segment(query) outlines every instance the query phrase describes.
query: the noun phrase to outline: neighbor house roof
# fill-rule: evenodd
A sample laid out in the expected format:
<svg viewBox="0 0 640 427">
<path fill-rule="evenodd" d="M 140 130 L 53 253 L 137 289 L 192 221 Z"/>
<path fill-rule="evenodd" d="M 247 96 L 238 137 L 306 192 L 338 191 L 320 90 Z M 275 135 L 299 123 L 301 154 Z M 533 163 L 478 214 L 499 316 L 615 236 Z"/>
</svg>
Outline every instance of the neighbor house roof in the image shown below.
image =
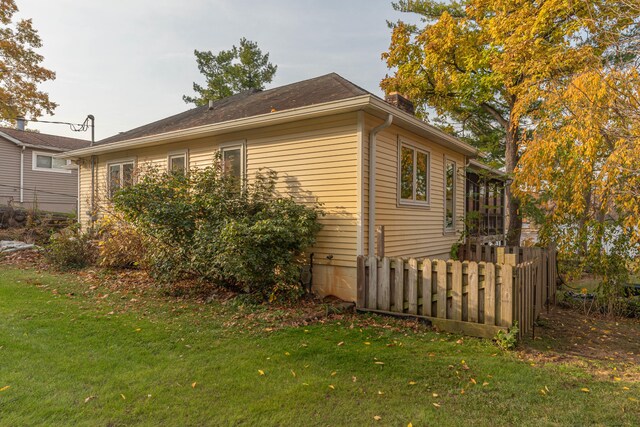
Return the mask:
<svg viewBox="0 0 640 427">
<path fill-rule="evenodd" d="M 444 145 L 469 156 L 476 155 L 477 149 L 453 137 L 386 102 L 335 73 L 318 77 L 263 91 L 255 90 L 248 91 L 213 102 L 211 106 L 204 105 L 110 137 L 99 141 L 90 147 L 65 153 L 64 158 L 78 158 L 89 155 L 198 138 L 287 122 L 346 112 L 363 110 L 384 118 L 389 114 L 394 114 L 394 123 L 426 136 L 436 143 Z"/>
<path fill-rule="evenodd" d="M 29 131 L 25 131 L 12 128 L 8 128 L 0 127 L 0 137 L 16 144 L 16 145 L 55 151 L 65 151 L 81 149 L 90 146 L 90 142 L 85 140 Z"/>
</svg>

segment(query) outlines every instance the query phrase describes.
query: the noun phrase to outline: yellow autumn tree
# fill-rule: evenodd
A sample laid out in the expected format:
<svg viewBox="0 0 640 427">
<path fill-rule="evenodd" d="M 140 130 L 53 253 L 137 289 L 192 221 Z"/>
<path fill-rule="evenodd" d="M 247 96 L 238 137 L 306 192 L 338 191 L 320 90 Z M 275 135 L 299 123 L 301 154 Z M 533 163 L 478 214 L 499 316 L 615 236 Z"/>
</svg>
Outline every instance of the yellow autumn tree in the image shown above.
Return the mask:
<svg viewBox="0 0 640 427">
<path fill-rule="evenodd" d="M 404 93 L 420 106 L 422 112 L 432 107 L 440 117 L 452 122 L 450 129 L 471 130 L 472 140 L 483 141 L 488 133 L 500 138 L 505 171 L 513 176 L 522 153 L 526 148 L 527 135 L 535 124 L 534 117 L 546 95 L 548 82 L 566 82 L 579 72 L 602 64 L 603 55 L 621 33 L 634 24 L 634 19 L 624 14 L 634 6 L 626 1 L 594 0 L 569 1 L 565 0 L 465 0 L 442 3 L 434 0 L 401 0 L 393 6 L 418 18 L 419 23 L 399 21 L 393 24 L 390 48 L 382 56 L 395 74 L 384 79 L 380 85 L 387 91 L 395 90 Z M 507 239 L 510 244 L 519 244 L 521 223 L 520 201 L 512 186 L 506 189 Z"/>
<path fill-rule="evenodd" d="M 542 240 L 556 243 L 564 256 L 581 262 L 577 267 L 587 267 L 600 277 L 602 299 L 609 312 L 624 312 L 623 300 L 619 298 L 631 272 L 637 269 L 640 252 L 640 76 L 635 55 L 626 54 L 627 60 L 610 67 L 587 70 L 575 76 L 562 87 L 550 84 L 547 95 L 536 117 L 536 126 L 527 139 L 526 147 L 516 171 L 516 187 L 520 195 L 534 211 L 541 228 Z"/>
<path fill-rule="evenodd" d="M 40 65 L 44 58 L 34 50 L 42 46 L 41 40 L 30 19 L 24 19 L 14 22 L 14 16 L 18 9 L 14 0 L 0 0 L 0 122 L 12 121 L 19 116 L 27 116 L 37 117 L 45 113 L 51 114 L 57 105 L 50 100 L 47 93 L 39 90 L 38 85 L 43 82 L 55 79 L 55 73 Z"/>
</svg>

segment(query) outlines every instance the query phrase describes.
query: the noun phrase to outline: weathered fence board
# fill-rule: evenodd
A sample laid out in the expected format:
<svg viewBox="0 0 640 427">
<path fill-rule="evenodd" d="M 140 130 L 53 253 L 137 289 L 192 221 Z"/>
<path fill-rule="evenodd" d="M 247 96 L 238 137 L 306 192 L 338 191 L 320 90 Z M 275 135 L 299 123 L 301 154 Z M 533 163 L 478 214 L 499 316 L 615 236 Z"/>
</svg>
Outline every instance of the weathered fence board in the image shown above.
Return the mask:
<svg viewBox="0 0 640 427">
<path fill-rule="evenodd" d="M 496 248 L 494 255 L 504 263 L 465 261 L 391 258 L 385 257 L 358 257 L 358 309 L 368 311 L 423 317 L 447 331 L 459 331 L 476 336 L 491 337 L 498 330 L 511 327 L 517 320 L 521 336 L 534 332 L 534 322 L 542 309 L 543 302 L 551 302 L 549 289 L 555 289 L 555 268 L 555 252 L 550 252 L 537 258 L 527 254 Z"/>
</svg>

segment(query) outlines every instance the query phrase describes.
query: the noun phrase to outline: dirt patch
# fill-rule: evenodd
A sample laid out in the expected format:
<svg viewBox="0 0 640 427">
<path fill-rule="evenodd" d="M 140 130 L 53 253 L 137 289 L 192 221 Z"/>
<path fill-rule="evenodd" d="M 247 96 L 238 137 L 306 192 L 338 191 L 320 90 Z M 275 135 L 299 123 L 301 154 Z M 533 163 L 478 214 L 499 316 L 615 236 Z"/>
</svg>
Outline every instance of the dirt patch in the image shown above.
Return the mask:
<svg viewBox="0 0 640 427">
<path fill-rule="evenodd" d="M 591 373 L 601 376 L 606 376 L 612 379 L 621 378 L 628 380 L 640 381 L 640 319 L 613 319 L 596 315 L 587 316 L 576 310 L 556 307 L 548 313 L 544 312 L 536 325 L 534 339 L 526 338 L 519 356 L 534 363 L 567 363 L 580 365 L 588 369 Z"/>
</svg>

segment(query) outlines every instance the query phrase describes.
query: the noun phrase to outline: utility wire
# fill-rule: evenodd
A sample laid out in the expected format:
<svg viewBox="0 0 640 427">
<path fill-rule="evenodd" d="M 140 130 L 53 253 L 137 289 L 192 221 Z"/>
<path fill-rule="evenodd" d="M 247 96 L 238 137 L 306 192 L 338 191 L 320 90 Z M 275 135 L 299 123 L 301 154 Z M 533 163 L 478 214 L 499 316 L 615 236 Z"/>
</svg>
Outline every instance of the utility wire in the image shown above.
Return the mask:
<svg viewBox="0 0 640 427">
<path fill-rule="evenodd" d="M 57 124 L 68 125 L 72 131 L 79 132 L 83 132 L 89 129 L 90 126 L 89 121 L 89 117 L 87 117 L 84 122 L 80 124 L 76 123 L 56 121 L 51 121 L 35 119 L 25 119 L 25 121 L 30 122 L 34 122 L 52 124 Z"/>
<path fill-rule="evenodd" d="M 50 191 L 35 189 L 37 188 L 22 187 L 23 190 L 32 191 L 38 193 L 63 196 L 76 198 L 79 196 L 75 195 L 67 194 L 63 193 L 51 192 Z M 8 185 L 4 184 L 0 184 L 0 187 L 5 187 L 10 188 L 15 190 L 19 190 L 21 188 L 17 186 Z"/>
</svg>

